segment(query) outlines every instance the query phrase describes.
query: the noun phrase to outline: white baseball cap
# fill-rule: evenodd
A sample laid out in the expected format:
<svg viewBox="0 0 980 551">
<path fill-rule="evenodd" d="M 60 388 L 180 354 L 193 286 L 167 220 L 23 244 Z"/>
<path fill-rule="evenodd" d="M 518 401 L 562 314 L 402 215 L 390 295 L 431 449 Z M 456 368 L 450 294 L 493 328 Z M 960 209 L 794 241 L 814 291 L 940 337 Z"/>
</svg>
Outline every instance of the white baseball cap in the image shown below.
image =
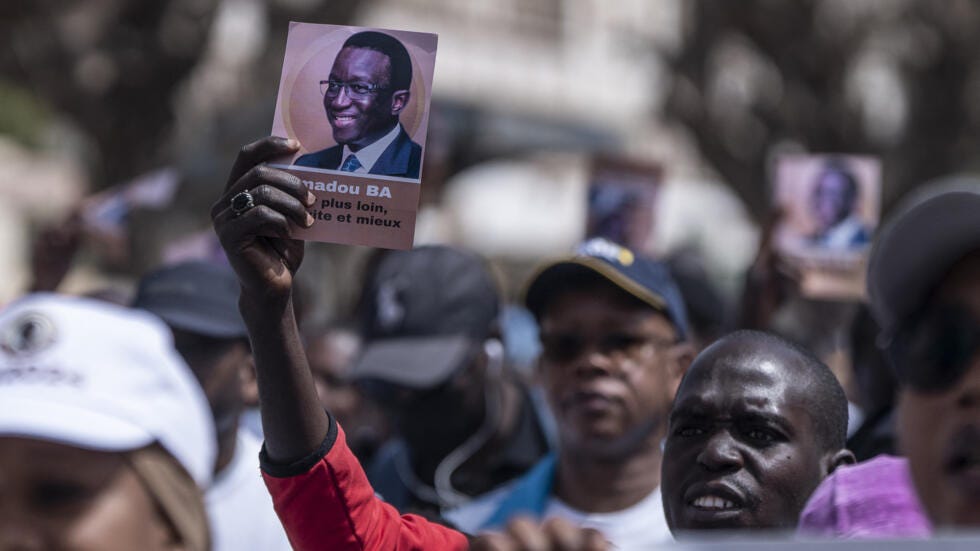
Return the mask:
<svg viewBox="0 0 980 551">
<path fill-rule="evenodd" d="M 20 436 L 54 441 L 82 448 L 109 451 L 130 451 L 157 442 L 180 462 L 201 488 L 209 487 L 216 456 L 215 430 L 208 403 L 196 379 L 174 348 L 171 333 L 163 323 L 150 314 L 90 299 L 35 293 L 9 304 L 0 314 L 0 436 Z"/>
</svg>

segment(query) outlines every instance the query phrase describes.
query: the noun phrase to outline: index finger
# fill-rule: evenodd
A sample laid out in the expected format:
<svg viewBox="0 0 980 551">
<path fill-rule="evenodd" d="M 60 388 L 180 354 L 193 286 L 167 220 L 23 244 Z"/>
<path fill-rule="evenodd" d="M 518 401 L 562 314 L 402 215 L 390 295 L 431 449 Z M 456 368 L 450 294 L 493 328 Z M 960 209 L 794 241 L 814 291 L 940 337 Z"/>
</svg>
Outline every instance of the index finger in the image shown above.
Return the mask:
<svg viewBox="0 0 980 551">
<path fill-rule="evenodd" d="M 229 175 L 225 190 L 229 189 L 235 182 L 253 167 L 268 160 L 290 154 L 299 149 L 299 144 L 296 140 L 273 136 L 269 136 L 243 146 L 234 163 Z"/>
</svg>

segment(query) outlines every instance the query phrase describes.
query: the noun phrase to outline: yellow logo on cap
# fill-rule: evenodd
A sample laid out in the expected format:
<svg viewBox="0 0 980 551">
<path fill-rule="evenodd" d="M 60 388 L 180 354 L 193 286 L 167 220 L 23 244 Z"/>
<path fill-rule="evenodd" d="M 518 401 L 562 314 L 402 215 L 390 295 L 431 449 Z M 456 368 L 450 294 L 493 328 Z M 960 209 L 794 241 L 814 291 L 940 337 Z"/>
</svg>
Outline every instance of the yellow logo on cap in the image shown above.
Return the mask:
<svg viewBox="0 0 980 551">
<path fill-rule="evenodd" d="M 623 266 L 630 266 L 635 260 L 634 254 L 630 250 L 604 238 L 593 238 L 581 244 L 577 250 L 578 254 L 586 256 L 598 257 L 603 258 L 610 262 L 617 262 Z"/>
</svg>

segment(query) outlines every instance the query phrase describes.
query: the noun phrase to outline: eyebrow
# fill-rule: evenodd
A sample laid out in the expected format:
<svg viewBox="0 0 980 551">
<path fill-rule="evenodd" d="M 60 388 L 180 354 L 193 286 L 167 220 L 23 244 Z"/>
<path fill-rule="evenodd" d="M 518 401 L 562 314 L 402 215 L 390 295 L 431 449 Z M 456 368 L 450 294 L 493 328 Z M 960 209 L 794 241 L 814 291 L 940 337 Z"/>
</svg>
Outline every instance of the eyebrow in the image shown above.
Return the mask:
<svg viewBox="0 0 980 551">
<path fill-rule="evenodd" d="M 792 436 L 797 433 L 784 416 L 778 415 L 747 403 L 743 401 L 733 412 L 732 418 L 736 421 L 742 421 L 759 422 L 776 426 L 781 430 Z M 717 408 L 709 407 L 701 397 L 697 396 L 685 400 L 673 408 L 668 419 L 668 423 L 674 423 L 678 418 L 703 420 L 716 418 Z"/>
<path fill-rule="evenodd" d="M 709 416 L 703 400 L 698 396 L 693 398 L 689 398 L 678 404 L 675 404 L 670 413 L 667 421 L 672 424 L 678 417 L 693 417 L 700 418 Z"/>
<path fill-rule="evenodd" d="M 762 411 L 756 410 L 747 410 L 739 413 L 739 419 L 743 420 L 747 420 L 751 422 L 758 422 L 764 424 L 774 425 L 775 426 L 790 436 L 795 436 L 796 432 L 785 417 Z"/>
</svg>

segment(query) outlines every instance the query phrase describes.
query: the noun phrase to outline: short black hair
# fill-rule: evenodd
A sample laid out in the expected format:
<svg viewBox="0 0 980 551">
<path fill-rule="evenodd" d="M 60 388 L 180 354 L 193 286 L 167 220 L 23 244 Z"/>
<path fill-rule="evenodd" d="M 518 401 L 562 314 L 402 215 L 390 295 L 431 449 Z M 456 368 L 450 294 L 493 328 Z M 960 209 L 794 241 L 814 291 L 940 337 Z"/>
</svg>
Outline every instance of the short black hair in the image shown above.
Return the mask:
<svg viewBox="0 0 980 551">
<path fill-rule="evenodd" d="M 390 80 L 389 85 L 394 90 L 406 90 L 410 88 L 412 77 L 412 67 L 411 58 L 405 46 L 397 39 L 387 34 L 374 31 L 363 31 L 348 38 L 341 49 L 350 47 L 371 49 L 387 56 L 390 61 Z"/>
<path fill-rule="evenodd" d="M 795 358 L 795 362 L 779 364 L 794 371 L 797 376 L 793 378 L 805 389 L 804 394 L 807 398 L 809 411 L 819 444 L 826 451 L 835 451 L 846 447 L 848 416 L 848 402 L 842 386 L 829 367 L 807 349 L 793 342 L 773 334 L 754 330 L 739 330 L 719 339 L 716 343 L 732 341 L 746 341 L 778 349 L 789 354 L 790 358 Z"/>
</svg>

